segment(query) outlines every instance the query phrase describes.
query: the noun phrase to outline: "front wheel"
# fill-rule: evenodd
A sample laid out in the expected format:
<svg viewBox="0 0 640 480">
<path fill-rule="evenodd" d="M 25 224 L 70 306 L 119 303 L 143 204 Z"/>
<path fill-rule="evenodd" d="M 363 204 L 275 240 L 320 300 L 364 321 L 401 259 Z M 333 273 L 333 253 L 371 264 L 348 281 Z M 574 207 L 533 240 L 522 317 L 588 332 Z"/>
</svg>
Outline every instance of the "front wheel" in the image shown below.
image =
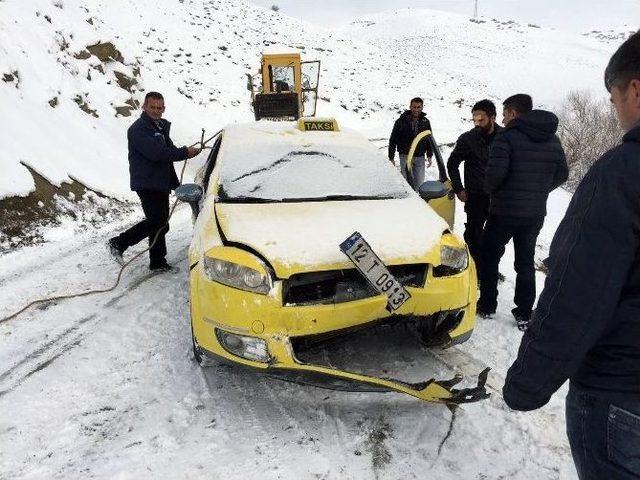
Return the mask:
<svg viewBox="0 0 640 480">
<path fill-rule="evenodd" d="M 193 330 L 193 324 L 191 323 L 192 342 L 192 346 L 193 358 L 200 366 L 203 366 L 203 356 L 197 344 Z"/>
</svg>

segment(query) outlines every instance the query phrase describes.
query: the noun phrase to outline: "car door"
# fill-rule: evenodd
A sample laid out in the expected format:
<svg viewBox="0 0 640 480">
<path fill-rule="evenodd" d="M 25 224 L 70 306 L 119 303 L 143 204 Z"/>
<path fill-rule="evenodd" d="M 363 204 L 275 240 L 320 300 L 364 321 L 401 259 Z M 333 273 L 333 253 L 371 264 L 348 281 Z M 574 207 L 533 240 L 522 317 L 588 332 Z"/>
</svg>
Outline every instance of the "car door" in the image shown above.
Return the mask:
<svg viewBox="0 0 640 480">
<path fill-rule="evenodd" d="M 439 175 L 439 181 L 446 187 L 447 193 L 445 196 L 427 201 L 428 203 L 449 225 L 452 230 L 454 226 L 455 212 L 455 194 L 453 191 L 451 182 L 447 175 L 445 164 L 439 149 L 431 131 L 427 130 L 418 134 L 413 141 L 408 154 L 407 163 L 407 168 L 410 172 L 415 150 L 420 141 L 426 137 L 426 141 L 430 142 L 433 150 Z"/>
</svg>

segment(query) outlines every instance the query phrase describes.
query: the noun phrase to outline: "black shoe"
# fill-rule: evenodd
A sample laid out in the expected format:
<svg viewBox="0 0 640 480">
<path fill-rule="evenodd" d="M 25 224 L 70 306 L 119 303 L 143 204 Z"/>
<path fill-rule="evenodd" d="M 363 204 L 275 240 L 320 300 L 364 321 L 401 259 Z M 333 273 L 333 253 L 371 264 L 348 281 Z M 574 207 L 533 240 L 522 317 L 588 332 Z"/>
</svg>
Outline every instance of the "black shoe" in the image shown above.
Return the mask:
<svg viewBox="0 0 640 480">
<path fill-rule="evenodd" d="M 174 274 L 180 272 L 179 268 L 168 264 L 169 263 L 163 263 L 165 264 L 154 265 L 150 265 L 150 271 L 156 273 L 172 273 Z"/>
<path fill-rule="evenodd" d="M 501 273 L 499 271 L 497 278 L 499 283 L 501 283 L 505 281 L 505 276 Z"/>
<path fill-rule="evenodd" d="M 480 306 L 478 306 L 476 312 L 477 315 L 484 319 L 491 318 L 495 315 L 495 310 L 492 310 L 486 309 Z"/>
<path fill-rule="evenodd" d="M 110 254 L 119 265 L 124 265 L 123 253 L 124 251 L 118 245 L 115 237 L 108 240 L 106 247 Z"/>
<path fill-rule="evenodd" d="M 530 319 L 530 315 L 524 315 L 520 313 L 519 313 L 517 309 L 513 309 L 512 312 L 513 315 L 518 329 L 523 332 L 527 330 L 529 326 Z"/>
</svg>

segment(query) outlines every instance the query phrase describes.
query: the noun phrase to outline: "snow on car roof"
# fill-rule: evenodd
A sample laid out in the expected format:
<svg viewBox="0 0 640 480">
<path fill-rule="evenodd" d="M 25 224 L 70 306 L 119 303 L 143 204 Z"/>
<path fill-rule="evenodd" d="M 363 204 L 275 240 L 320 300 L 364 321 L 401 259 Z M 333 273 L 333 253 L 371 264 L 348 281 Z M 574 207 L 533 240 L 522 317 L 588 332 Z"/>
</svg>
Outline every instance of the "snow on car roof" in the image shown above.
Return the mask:
<svg viewBox="0 0 640 480">
<path fill-rule="evenodd" d="M 285 200 L 322 198 L 329 196 L 371 197 L 382 198 L 404 198 L 411 194 L 412 190 L 396 169 L 377 148 L 358 132 L 346 128 L 338 132 L 302 132 L 294 122 L 262 122 L 230 125 L 225 130 L 221 150 L 220 180 L 222 200 L 243 199 Z"/>
</svg>

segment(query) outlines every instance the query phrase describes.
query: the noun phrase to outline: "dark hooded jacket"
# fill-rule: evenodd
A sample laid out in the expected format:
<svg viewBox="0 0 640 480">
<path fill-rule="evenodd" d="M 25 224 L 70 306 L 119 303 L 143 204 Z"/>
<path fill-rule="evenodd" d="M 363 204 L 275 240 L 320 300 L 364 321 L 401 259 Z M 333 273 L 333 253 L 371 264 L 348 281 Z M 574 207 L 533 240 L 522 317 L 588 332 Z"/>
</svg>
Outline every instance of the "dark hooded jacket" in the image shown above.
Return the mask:
<svg viewBox="0 0 640 480">
<path fill-rule="evenodd" d="M 169 191 L 174 189 L 180 184 L 172 163 L 188 158 L 188 147 L 176 148 L 169 136 L 171 123 L 163 119 L 156 122 L 144 112 L 132 125 L 127 132 L 128 141 L 130 180 L 130 189 L 136 191 L 140 190 Z"/>
<path fill-rule="evenodd" d="M 395 122 L 389 141 L 388 152 L 389 159 L 393 159 L 395 155 L 396 147 L 399 154 L 408 155 L 412 143 L 417 134 L 427 130 L 431 130 L 430 122 L 425 113 L 421 113 L 418 119 L 417 129 L 414 133 L 411 122 L 411 110 L 406 110 Z M 429 158 L 433 155 L 433 150 L 428 136 L 419 142 L 414 153 L 415 157 L 424 156 L 425 152 Z"/>
<path fill-rule="evenodd" d="M 509 123 L 502 133 L 498 134 L 493 142 L 485 173 L 485 191 L 490 194 L 490 215 L 518 217 L 544 217 L 546 213 L 546 203 L 549 193 L 568 179 L 568 169 L 564 151 L 558 138 L 555 134 L 558 126 L 558 118 L 553 113 L 541 110 L 534 110 L 520 115 Z"/>
<path fill-rule="evenodd" d="M 459 137 L 447 163 L 447 169 L 452 182 L 453 191 L 457 193 L 464 189 L 471 193 L 477 193 L 484 194 L 484 183 L 485 171 L 489 156 L 491 144 L 496 135 L 504 129 L 496 123 L 494 133 L 490 135 L 483 134 L 479 129 L 474 128 L 464 133 Z M 464 172 L 464 184 L 463 186 L 458 166 L 465 161 Z"/>
<path fill-rule="evenodd" d="M 603 155 L 591 168 L 578 187 L 552 241 L 549 262 L 550 271 L 529 328 L 522 339 L 517 359 L 508 372 L 503 392 L 506 403 L 513 409 L 530 410 L 544 406 L 554 392 L 568 379 L 580 389 L 611 402 L 640 402 L 640 124 L 624 135 L 622 144 Z"/>
</svg>

